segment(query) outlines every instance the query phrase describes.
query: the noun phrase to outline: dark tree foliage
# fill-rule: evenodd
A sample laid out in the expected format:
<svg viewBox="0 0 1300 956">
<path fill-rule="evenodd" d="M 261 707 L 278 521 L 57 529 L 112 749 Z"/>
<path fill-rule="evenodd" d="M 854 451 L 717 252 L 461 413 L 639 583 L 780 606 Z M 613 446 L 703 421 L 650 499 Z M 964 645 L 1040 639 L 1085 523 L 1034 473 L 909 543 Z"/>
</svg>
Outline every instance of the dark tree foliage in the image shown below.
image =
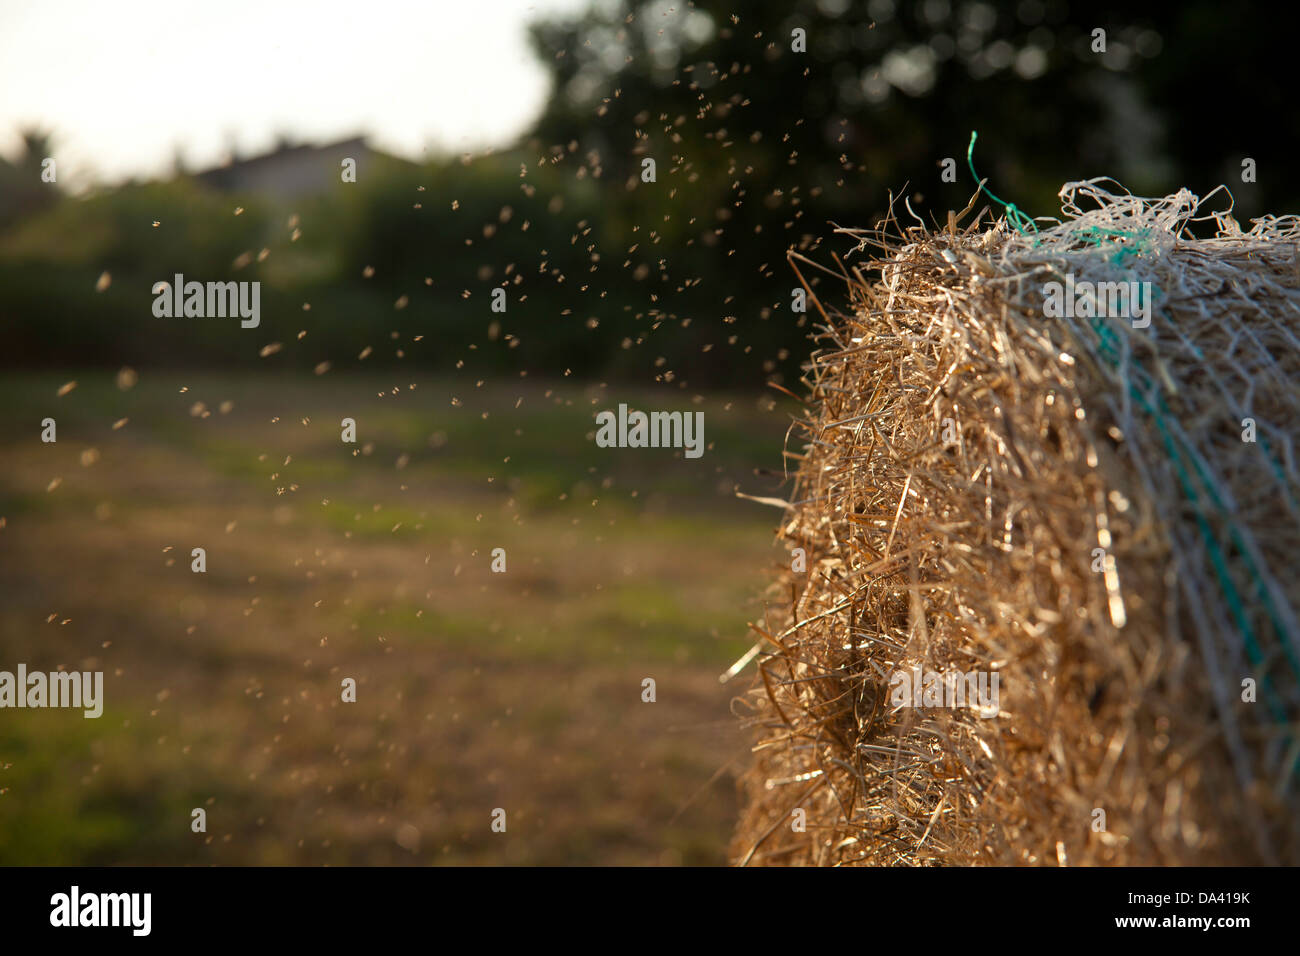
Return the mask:
<svg viewBox="0 0 1300 956">
<path fill-rule="evenodd" d="M 993 191 L 1031 215 L 1058 215 L 1057 190 L 1067 181 L 1109 175 L 1140 195 L 1168 194 L 1185 185 L 1203 197 L 1222 182 L 1232 189 L 1240 222 L 1260 213 L 1297 211 L 1300 191 L 1287 163 L 1295 131 L 1293 52 L 1274 5 L 1212 2 L 1068 4 L 1059 0 L 1000 3 L 810 0 L 776 3 L 737 0 L 726 5 L 666 2 L 597 4 L 580 18 L 536 24 L 532 31 L 535 48 L 553 72 L 554 93 L 536 128 L 537 141 L 598 154 L 612 203 L 628 220 L 653 221 L 673 237 L 665 274 L 689 287 L 671 300 L 674 313 L 692 316 L 699 340 L 709 339 L 719 317 L 764 359 L 786 347 L 797 360 L 807 330 L 788 313 L 793 277 L 783 260 L 789 247 L 826 259 L 847 247 L 829 225 L 872 226 L 886 211 L 893 192 L 899 217 L 911 225 L 901 199 L 925 222 L 945 222 L 948 210 L 962 210 L 976 188 L 965 158 L 972 129 L 980 132 L 974 166 Z M 660 165 L 658 184 L 639 183 L 640 162 L 649 155 Z M 1241 163 L 1248 156 L 1258 163 L 1258 183 L 1242 183 Z M 729 362 L 732 373 L 750 375 L 757 365 L 748 355 Z M 957 183 L 941 180 L 946 158 L 956 161 Z M 805 52 L 794 50 L 798 29 L 804 30 Z"/>
<path fill-rule="evenodd" d="M 1184 185 L 1203 195 L 1221 182 L 1230 185 L 1244 214 L 1295 211 L 1300 202 L 1300 182 L 1288 172 L 1297 130 L 1295 47 L 1284 4 L 1202 0 L 1145 4 L 1028 0 L 1001 2 L 799 0 L 777 3 L 738 0 L 727 4 L 627 3 L 598 5 L 580 19 L 536 24 L 532 33 L 539 56 L 551 65 L 556 91 L 536 129 L 543 142 L 578 142 L 603 150 L 606 165 L 629 170 L 636 136 L 662 137 L 661 115 L 684 117 L 694 139 L 723 127 L 746 158 L 777 180 L 825 186 L 822 208 L 843 215 L 883 208 L 886 192 L 909 182 L 938 213 L 968 198 L 973 184 L 966 173 L 951 190 L 939 181 L 939 163 L 947 156 L 963 160 L 971 129 L 981 133 L 976 169 L 1034 214 L 1053 214 L 1056 189 L 1065 181 L 1112 174 L 1135 192 L 1171 192 Z M 1239 164 L 1247 156 L 1258 160 L 1259 183 L 1242 184 Z M 791 30 L 805 29 L 807 53 L 791 52 Z M 1106 30 L 1106 53 L 1093 52 L 1093 30 Z"/>
</svg>

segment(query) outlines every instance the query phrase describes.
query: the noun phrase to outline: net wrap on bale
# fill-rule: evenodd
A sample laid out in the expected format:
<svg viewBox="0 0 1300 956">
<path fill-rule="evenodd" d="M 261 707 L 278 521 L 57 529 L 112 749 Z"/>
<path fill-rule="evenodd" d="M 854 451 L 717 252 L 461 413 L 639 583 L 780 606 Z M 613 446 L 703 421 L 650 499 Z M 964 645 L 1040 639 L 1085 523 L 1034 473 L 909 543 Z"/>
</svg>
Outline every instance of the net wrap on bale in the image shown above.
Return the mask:
<svg viewBox="0 0 1300 956">
<path fill-rule="evenodd" d="M 975 220 L 977 225 L 843 230 L 858 247 L 811 301 L 822 324 L 806 374 L 806 416 L 792 428 L 786 456 L 796 466 L 778 537 L 792 556 L 759 623 L 758 680 L 745 700 L 756 735 L 753 764 L 741 778 L 743 813 L 731 850 L 737 863 L 835 865 L 1300 863 L 1300 571 L 1300 480 L 1295 444 L 1300 405 L 1300 223 L 1295 216 L 1256 219 L 1249 231 L 1186 190 L 1157 200 L 1130 196 L 1109 179 L 1066 184 L 1060 221 Z M 979 678 L 993 700 L 971 701 Z"/>
</svg>

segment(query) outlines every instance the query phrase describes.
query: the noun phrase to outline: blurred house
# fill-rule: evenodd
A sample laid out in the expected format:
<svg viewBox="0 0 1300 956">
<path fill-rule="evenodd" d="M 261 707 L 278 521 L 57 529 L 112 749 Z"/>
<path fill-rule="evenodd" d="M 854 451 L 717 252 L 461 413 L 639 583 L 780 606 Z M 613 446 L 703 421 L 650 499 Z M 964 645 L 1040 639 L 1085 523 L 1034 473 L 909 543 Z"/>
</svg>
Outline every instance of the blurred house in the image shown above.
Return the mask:
<svg viewBox="0 0 1300 956">
<path fill-rule="evenodd" d="M 257 195 L 269 200 L 292 200 L 319 195 L 342 184 L 343 162 L 348 159 L 354 160 L 356 181 L 362 181 L 369 171 L 378 166 L 413 165 L 405 161 L 368 147 L 364 137 L 355 137 L 326 145 L 291 144 L 282 140 L 273 151 L 259 156 L 233 160 L 223 165 L 195 174 L 198 181 L 218 191 L 243 195 Z"/>
</svg>

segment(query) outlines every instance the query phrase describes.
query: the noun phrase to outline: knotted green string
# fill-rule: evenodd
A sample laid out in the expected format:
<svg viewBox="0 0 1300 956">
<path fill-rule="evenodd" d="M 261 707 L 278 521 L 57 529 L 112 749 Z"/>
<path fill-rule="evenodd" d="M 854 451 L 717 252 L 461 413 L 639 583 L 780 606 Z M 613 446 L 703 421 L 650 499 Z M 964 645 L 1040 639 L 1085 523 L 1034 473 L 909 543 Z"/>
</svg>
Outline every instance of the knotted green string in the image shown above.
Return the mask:
<svg viewBox="0 0 1300 956">
<path fill-rule="evenodd" d="M 1007 220 L 1022 234 L 1026 234 L 1026 226 L 1030 227 L 1036 236 L 1038 231 L 1033 219 L 1020 211 L 1014 203 L 1009 203 L 1001 199 L 988 190 L 976 172 L 973 163 L 973 151 L 978 135 L 976 131 L 972 131 L 967 153 L 968 164 L 972 176 L 979 185 L 980 190 L 991 200 L 1004 208 Z"/>
</svg>

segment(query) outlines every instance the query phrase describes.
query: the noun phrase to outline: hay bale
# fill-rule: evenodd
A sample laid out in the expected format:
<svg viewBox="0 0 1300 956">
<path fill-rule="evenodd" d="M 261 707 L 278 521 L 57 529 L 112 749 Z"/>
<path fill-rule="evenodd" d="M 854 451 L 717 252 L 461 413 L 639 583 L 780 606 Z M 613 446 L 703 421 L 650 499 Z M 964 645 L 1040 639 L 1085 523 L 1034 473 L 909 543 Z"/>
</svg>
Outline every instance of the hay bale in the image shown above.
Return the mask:
<svg viewBox="0 0 1300 956">
<path fill-rule="evenodd" d="M 760 633 L 759 679 L 747 698 L 758 735 L 754 764 L 741 780 L 744 809 L 732 851 L 744 864 L 1154 864 L 1300 862 L 1299 733 L 1300 484 L 1294 440 L 1300 409 L 1300 220 L 1268 217 L 1244 234 L 1228 213 L 1202 215 L 1203 202 L 1187 191 L 1155 201 L 1133 197 L 1095 180 L 1063 187 L 1060 222 L 942 229 L 839 230 L 880 253 L 866 265 L 839 267 L 852 309 L 826 314 L 807 372 L 808 414 L 797 425 L 804 442 L 779 538 L 806 553 L 806 573 L 784 570 Z M 1086 299 L 1087 282 L 1149 282 L 1154 299 L 1148 327 L 1114 315 L 1055 315 L 1056 293 L 1047 283 L 1072 281 Z M 899 696 L 913 669 L 920 674 L 997 674 L 998 699 L 990 717 L 941 695 Z M 1194 238 L 1194 221 L 1214 221 L 1215 238 Z M 1256 682 L 1256 700 L 1242 700 L 1246 678 Z"/>
</svg>

